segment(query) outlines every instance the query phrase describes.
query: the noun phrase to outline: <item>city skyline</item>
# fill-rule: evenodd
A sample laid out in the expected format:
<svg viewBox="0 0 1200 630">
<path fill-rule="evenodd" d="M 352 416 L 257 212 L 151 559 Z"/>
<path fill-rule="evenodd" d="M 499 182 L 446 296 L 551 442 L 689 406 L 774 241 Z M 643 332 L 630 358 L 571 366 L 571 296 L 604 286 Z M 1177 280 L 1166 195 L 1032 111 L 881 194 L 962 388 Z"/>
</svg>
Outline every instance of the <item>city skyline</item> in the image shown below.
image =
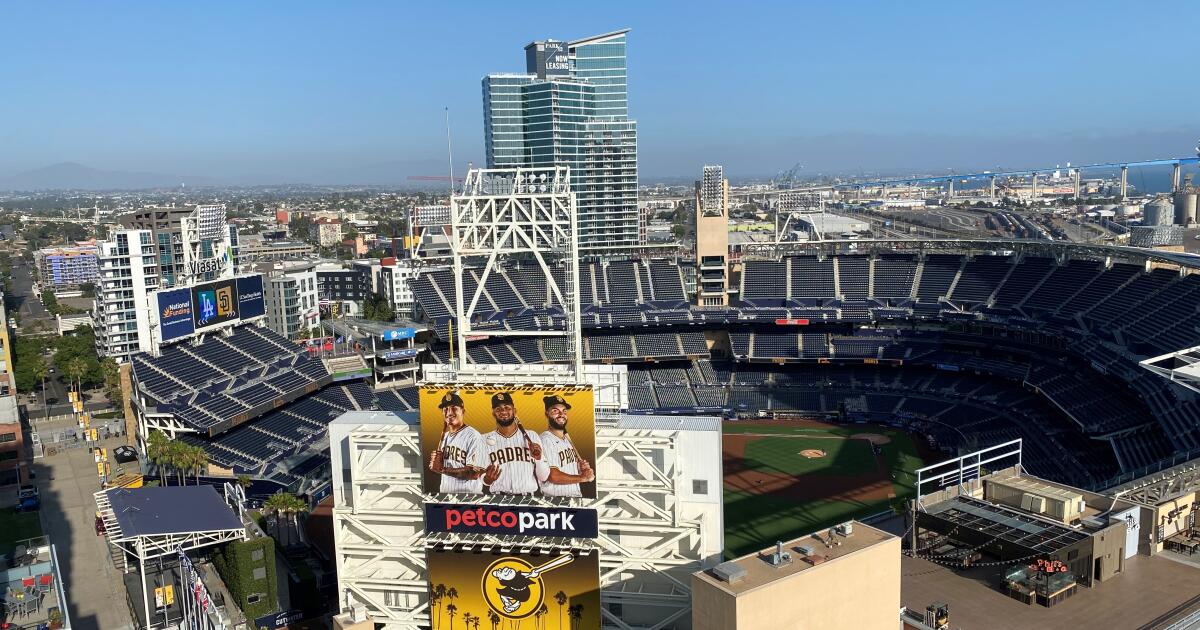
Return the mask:
<svg viewBox="0 0 1200 630">
<path fill-rule="evenodd" d="M 407 176 L 445 174 L 444 110 L 450 110 L 457 170 L 486 161 L 478 82 L 487 72 L 523 70 L 519 46 L 547 37 L 572 38 L 629 27 L 630 110 L 638 123 L 640 180 L 689 176 L 706 162 L 725 164 L 730 177 L 767 176 L 801 163 L 806 174 L 1005 167 L 1188 155 L 1200 130 L 1188 110 L 1198 89 L 1182 79 L 1185 61 L 1139 59 L 1130 43 L 1187 38 L 1188 19 L 1171 20 L 1125 5 L 1090 6 L 1088 11 L 1023 3 L 998 14 L 982 8 L 951 6 L 923 13 L 883 4 L 864 10 L 765 4 L 715 12 L 691 5 L 641 7 L 617 2 L 602 18 L 573 7 L 547 15 L 526 11 L 480 20 L 438 14 L 433 8 L 361 4 L 353 10 L 276 4 L 237 8 L 237 19 L 211 6 L 140 7 L 137 11 L 74 5 L 69 12 L 14 6 L 11 45 L 11 81 L 22 88 L 0 106 L 8 125 L 0 129 L 0 180 L 58 163 L 75 162 L 106 172 L 144 172 L 219 184 L 320 183 L 404 183 Z"/>
</svg>

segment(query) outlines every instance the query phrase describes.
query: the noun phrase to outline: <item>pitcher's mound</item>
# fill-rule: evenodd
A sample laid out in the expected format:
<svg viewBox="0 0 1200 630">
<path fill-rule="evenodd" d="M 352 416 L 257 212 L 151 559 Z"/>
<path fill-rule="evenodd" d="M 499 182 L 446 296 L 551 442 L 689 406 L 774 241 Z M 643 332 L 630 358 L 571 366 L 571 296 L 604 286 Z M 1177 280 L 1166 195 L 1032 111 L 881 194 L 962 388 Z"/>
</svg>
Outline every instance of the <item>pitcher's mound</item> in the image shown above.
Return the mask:
<svg viewBox="0 0 1200 630">
<path fill-rule="evenodd" d="M 803 457 L 810 459 L 824 458 L 828 455 L 825 451 L 818 449 L 804 449 L 799 454 Z"/>
</svg>

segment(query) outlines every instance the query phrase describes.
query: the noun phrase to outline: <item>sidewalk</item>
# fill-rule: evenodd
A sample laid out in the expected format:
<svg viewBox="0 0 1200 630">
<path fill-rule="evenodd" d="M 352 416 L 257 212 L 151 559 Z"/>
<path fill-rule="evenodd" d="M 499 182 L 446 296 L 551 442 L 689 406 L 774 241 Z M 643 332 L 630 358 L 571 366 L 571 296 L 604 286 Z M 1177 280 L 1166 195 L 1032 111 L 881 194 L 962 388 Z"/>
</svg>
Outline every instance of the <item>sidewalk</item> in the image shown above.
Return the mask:
<svg viewBox="0 0 1200 630">
<path fill-rule="evenodd" d="M 105 537 L 96 536 L 94 526 L 95 504 L 93 494 L 100 489 L 92 453 L 86 448 L 76 448 L 33 462 L 42 501 L 41 520 L 43 531 L 57 548 L 73 627 L 78 630 L 125 630 L 133 628 L 120 575 L 112 565 Z M 101 447 L 114 448 L 124 443 L 123 438 L 111 438 L 98 443 Z"/>
</svg>

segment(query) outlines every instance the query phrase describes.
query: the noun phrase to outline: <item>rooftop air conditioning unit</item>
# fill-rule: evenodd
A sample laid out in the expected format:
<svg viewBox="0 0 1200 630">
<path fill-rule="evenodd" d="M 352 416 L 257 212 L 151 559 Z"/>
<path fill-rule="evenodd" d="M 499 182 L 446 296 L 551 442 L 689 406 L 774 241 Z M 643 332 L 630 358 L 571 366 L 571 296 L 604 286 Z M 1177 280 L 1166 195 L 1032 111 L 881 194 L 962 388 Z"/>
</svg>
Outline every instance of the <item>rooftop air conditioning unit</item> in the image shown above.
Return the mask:
<svg viewBox="0 0 1200 630">
<path fill-rule="evenodd" d="M 1045 510 L 1045 498 L 1040 496 L 1028 494 L 1023 494 L 1021 500 L 1021 508 L 1029 512 L 1039 514 L 1043 513 Z"/>
</svg>

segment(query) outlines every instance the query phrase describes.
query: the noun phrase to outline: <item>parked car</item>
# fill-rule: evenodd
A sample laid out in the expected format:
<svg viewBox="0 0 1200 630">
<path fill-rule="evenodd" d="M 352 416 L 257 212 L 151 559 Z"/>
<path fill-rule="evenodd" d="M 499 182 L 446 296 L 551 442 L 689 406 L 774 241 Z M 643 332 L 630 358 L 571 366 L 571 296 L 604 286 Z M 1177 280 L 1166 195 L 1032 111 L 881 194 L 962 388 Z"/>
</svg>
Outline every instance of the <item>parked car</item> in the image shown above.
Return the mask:
<svg viewBox="0 0 1200 630">
<path fill-rule="evenodd" d="M 32 485 L 23 485 L 18 488 L 17 504 L 16 508 L 18 512 L 36 511 L 40 509 L 40 498 L 38 488 Z"/>
</svg>

